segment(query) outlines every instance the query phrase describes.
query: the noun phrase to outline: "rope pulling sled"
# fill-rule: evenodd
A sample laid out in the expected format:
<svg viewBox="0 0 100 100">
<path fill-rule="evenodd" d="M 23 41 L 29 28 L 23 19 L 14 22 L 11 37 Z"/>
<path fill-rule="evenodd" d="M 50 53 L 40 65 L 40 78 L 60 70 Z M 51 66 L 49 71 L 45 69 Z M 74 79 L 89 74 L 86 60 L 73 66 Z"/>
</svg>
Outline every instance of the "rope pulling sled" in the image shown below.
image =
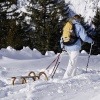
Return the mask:
<svg viewBox="0 0 100 100">
<path fill-rule="evenodd" d="M 27 79 L 33 79 L 31 80 L 35 81 L 39 79 L 41 79 L 41 76 L 44 75 L 45 76 L 45 80 L 48 80 L 49 79 L 47 75 L 44 71 L 40 72 L 37 74 L 33 71 L 30 71 L 28 75 L 29 76 L 17 76 L 11 77 L 12 79 L 12 85 L 15 85 L 15 82 L 17 78 L 20 78 L 21 82 L 21 84 L 23 84 L 27 83 Z M 61 53 L 59 53 L 59 55 L 54 59 L 52 63 L 50 63 L 50 65 L 45 69 L 48 70 L 50 68 L 53 63 L 55 63 L 55 64 L 51 73 L 49 77 L 51 77 L 53 80 L 53 78 L 58 67 L 60 63 L 60 59 L 59 61 Z"/>
</svg>

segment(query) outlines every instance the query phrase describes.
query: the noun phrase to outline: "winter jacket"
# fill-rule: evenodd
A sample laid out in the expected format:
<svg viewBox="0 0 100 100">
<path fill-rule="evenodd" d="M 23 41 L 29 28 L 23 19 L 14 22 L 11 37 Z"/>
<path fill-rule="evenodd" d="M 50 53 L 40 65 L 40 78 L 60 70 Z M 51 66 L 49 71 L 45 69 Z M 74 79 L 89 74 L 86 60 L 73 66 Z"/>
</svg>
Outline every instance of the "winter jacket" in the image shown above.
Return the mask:
<svg viewBox="0 0 100 100">
<path fill-rule="evenodd" d="M 68 46 L 64 45 L 65 48 L 63 48 L 67 51 L 77 51 L 81 50 L 81 46 L 82 46 L 80 38 L 81 40 L 82 38 L 82 41 L 90 43 L 94 42 L 93 41 L 90 37 L 88 37 L 86 33 L 84 28 L 83 27 L 77 20 L 73 20 L 72 23 L 75 24 L 75 29 L 77 37 L 79 37 L 79 38 L 76 43 L 70 46 Z M 61 48 L 63 46 L 62 42 L 62 38 L 60 42 L 61 42 Z"/>
</svg>

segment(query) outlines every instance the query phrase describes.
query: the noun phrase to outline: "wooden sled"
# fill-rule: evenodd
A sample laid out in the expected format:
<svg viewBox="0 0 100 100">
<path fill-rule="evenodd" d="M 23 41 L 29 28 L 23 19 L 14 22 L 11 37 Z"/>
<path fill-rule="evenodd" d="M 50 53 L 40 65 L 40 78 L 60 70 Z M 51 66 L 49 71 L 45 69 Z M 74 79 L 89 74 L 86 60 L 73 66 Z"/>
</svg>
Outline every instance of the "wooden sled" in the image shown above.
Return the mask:
<svg viewBox="0 0 100 100">
<path fill-rule="evenodd" d="M 27 83 L 27 79 L 33 79 L 31 80 L 35 81 L 42 78 L 41 77 L 43 74 L 45 76 L 45 80 L 48 80 L 48 78 L 45 72 L 39 72 L 39 74 L 37 76 L 34 71 L 32 71 L 27 75 L 29 76 L 18 76 L 14 77 L 16 76 L 10 78 L 12 78 L 12 85 L 15 85 L 16 78 L 17 80 L 19 78 L 21 80 L 21 84 L 23 84 Z"/>
</svg>

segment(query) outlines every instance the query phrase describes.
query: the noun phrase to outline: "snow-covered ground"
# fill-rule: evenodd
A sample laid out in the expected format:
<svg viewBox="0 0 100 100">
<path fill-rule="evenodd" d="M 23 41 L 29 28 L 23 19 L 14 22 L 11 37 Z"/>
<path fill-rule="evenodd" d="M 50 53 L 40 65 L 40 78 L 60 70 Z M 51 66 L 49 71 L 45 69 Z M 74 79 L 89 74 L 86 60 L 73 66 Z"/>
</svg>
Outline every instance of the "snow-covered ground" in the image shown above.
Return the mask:
<svg viewBox="0 0 100 100">
<path fill-rule="evenodd" d="M 54 54 L 54 52 L 52 51 L 47 51 L 46 55 L 43 55 L 37 50 L 36 49 L 30 50 L 30 48 L 26 47 L 19 51 L 17 51 L 10 47 L 8 47 L 8 48 L 0 50 L 0 100 L 100 100 L 100 55 L 94 56 L 93 54 L 90 58 L 90 59 L 88 71 L 86 74 L 86 66 L 88 58 L 88 54 L 84 51 L 80 54 L 77 64 L 77 75 L 68 79 L 62 79 L 64 73 L 67 66 L 68 60 L 68 56 L 66 53 L 62 53 L 61 56 L 60 62 L 61 62 L 57 70 L 53 79 L 49 78 L 49 80 L 47 81 L 43 79 L 34 82 L 31 80 L 27 80 L 29 81 L 25 84 L 20 84 L 20 82 L 21 81 L 17 80 L 15 85 L 13 86 L 11 83 L 11 77 L 14 76 L 26 76 L 31 71 L 40 72 L 41 70 L 45 70 L 52 61 L 56 58 L 58 54 Z M 51 70 L 54 65 L 54 63 L 49 69 L 48 71 L 44 71 L 47 73 L 48 77 L 49 75 L 52 70 Z"/>
</svg>

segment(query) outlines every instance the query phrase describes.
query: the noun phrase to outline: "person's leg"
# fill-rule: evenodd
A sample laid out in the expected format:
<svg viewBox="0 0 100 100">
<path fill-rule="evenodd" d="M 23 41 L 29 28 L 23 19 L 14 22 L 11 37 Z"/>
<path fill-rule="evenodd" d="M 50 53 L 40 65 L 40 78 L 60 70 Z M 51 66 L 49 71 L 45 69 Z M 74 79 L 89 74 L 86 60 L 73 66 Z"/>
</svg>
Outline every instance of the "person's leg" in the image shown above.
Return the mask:
<svg viewBox="0 0 100 100">
<path fill-rule="evenodd" d="M 69 61 L 66 72 L 65 73 L 63 78 L 67 78 L 71 76 L 75 76 L 76 74 L 76 67 L 77 69 L 76 64 L 79 53 L 79 51 L 68 51 L 69 57 Z"/>
</svg>

